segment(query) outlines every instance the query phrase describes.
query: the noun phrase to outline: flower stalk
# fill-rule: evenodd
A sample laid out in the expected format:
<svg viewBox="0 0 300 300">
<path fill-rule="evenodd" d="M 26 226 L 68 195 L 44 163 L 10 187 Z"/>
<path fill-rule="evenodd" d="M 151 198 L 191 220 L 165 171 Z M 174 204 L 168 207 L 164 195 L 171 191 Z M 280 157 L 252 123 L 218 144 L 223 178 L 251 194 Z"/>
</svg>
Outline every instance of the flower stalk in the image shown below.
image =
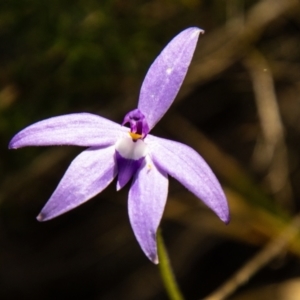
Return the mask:
<svg viewBox="0 0 300 300">
<path fill-rule="evenodd" d="M 163 239 L 160 228 L 159 228 L 157 232 L 157 245 L 158 249 L 159 265 L 160 272 L 163 283 L 164 286 L 168 295 L 171 300 L 184 300 L 184 299 L 176 281 L 170 262 L 166 248 Z"/>
</svg>

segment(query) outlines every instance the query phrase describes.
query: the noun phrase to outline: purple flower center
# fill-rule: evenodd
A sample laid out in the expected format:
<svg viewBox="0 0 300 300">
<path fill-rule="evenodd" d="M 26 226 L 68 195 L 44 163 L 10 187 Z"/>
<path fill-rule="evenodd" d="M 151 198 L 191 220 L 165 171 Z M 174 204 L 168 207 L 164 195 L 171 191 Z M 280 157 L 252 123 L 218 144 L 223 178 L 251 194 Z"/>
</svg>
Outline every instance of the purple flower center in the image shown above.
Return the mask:
<svg viewBox="0 0 300 300">
<path fill-rule="evenodd" d="M 149 132 L 149 127 L 147 123 L 146 119 L 142 112 L 138 109 L 134 109 L 125 115 L 122 125 L 125 125 L 129 123 L 131 132 L 130 133 L 131 136 L 134 141 L 145 138 L 146 136 Z"/>
<path fill-rule="evenodd" d="M 147 123 L 146 119 L 139 109 L 135 109 L 126 114 L 124 119 L 122 125 L 129 124 L 130 128 L 129 137 L 122 138 L 116 142 L 115 146 L 116 152 L 116 156 L 115 156 L 118 169 L 118 176 L 117 189 L 120 189 L 131 179 L 141 166 L 144 161 L 146 154 L 146 145 L 143 140 L 149 132 L 149 127 Z"/>
</svg>

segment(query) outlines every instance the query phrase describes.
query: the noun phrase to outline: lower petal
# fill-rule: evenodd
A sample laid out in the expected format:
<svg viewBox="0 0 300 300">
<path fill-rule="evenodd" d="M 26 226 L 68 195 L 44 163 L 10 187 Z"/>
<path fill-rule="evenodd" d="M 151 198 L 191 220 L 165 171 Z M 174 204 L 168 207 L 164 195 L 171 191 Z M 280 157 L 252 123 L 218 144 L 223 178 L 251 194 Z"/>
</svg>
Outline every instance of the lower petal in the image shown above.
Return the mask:
<svg viewBox="0 0 300 300">
<path fill-rule="evenodd" d="M 157 169 L 149 157 L 146 158 L 140 170 L 136 174 L 129 192 L 128 207 L 130 222 L 135 235 L 142 249 L 146 255 L 152 262 L 157 264 L 158 260 L 156 240 L 156 235 L 157 229 L 161 220 L 166 202 L 168 190 L 168 181 L 167 174 Z"/>
<path fill-rule="evenodd" d="M 39 221 L 43 221 L 51 219 L 68 211 L 82 204 L 96 195 L 106 188 L 116 175 L 116 170 L 114 156 L 115 148 L 112 146 L 103 149 L 95 148 L 89 148 L 76 157 L 71 164 L 54 192 L 46 204 L 37 218 Z"/>
<path fill-rule="evenodd" d="M 213 210 L 223 222 L 228 223 L 230 218 L 227 200 L 222 188 L 218 180 L 208 165 L 200 155 L 194 150 L 186 145 L 176 142 L 148 135 L 147 140 L 150 154 L 153 160 L 156 165 L 183 184 L 188 189 L 204 202 L 207 206 Z"/>
</svg>

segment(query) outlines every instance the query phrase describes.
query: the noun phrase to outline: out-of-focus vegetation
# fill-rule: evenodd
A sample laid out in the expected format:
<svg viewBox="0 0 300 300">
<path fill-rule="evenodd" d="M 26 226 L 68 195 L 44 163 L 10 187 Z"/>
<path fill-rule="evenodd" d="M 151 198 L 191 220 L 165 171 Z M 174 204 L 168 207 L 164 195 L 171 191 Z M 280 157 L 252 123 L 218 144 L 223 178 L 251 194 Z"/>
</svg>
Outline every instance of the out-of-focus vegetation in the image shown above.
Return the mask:
<svg viewBox="0 0 300 300">
<path fill-rule="evenodd" d="M 94 199 L 69 213 L 47 223 L 38 223 L 35 218 L 51 194 L 70 162 L 82 149 L 71 147 L 30 148 L 14 151 L 7 151 L 8 140 L 18 131 L 33 122 L 52 116 L 82 111 L 97 113 L 119 122 L 128 110 L 135 108 L 141 83 L 150 64 L 170 39 L 185 28 L 197 25 L 207 32 L 201 37 L 188 75 L 172 108 L 154 130 L 155 134 L 186 143 L 198 150 L 211 166 L 224 186 L 231 207 L 232 221 L 227 227 L 178 183 L 171 179 L 169 198 L 161 227 L 180 287 L 187 299 L 219 299 L 257 299 L 300 300 L 300 242 L 299 238 L 300 176 L 300 5 L 298 0 L 227 0 L 81 1 L 54 0 L 50 1 L 11 0 L 0 3 L 0 230 L 0 299 L 166 299 L 157 268 L 146 259 L 135 240 L 128 221 L 126 204 L 128 188 L 116 193 L 114 184 Z M 225 289 L 215 292 L 226 281 Z"/>
</svg>

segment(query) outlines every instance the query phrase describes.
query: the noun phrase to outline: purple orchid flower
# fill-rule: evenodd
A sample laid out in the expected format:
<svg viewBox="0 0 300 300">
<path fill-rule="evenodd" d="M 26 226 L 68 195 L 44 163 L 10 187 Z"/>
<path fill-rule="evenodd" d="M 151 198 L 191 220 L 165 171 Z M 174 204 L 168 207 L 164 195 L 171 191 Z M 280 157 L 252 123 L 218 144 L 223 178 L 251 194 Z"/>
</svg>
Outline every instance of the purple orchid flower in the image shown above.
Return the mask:
<svg viewBox="0 0 300 300">
<path fill-rule="evenodd" d="M 133 231 L 143 251 L 152 262 L 158 263 L 156 239 L 156 233 L 163 214 L 168 192 L 168 175 L 174 177 L 212 209 L 223 222 L 229 223 L 229 211 L 227 201 L 222 189 L 216 177 L 201 156 L 188 146 L 177 142 L 156 137 L 149 134 L 150 131 L 166 112 L 176 96 L 188 70 L 198 39 L 201 29 L 193 27 L 185 30 L 178 34 L 165 48 L 150 67 L 141 88 L 138 108 L 126 114 L 122 125 L 129 124 L 131 130 L 99 116 L 87 113 L 70 114 L 51 118 L 38 122 L 26 128 L 13 137 L 9 145 L 13 149 L 28 146 L 71 145 L 89 147 L 74 159 L 54 192 L 38 216 L 39 221 L 49 220 L 78 206 L 95 196 L 108 186 L 118 174 L 117 191 L 125 185 L 132 179 L 128 200 L 129 217 Z"/>
</svg>

